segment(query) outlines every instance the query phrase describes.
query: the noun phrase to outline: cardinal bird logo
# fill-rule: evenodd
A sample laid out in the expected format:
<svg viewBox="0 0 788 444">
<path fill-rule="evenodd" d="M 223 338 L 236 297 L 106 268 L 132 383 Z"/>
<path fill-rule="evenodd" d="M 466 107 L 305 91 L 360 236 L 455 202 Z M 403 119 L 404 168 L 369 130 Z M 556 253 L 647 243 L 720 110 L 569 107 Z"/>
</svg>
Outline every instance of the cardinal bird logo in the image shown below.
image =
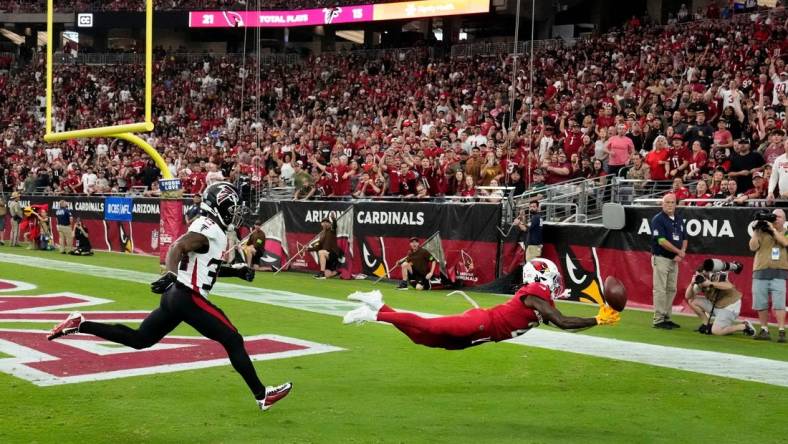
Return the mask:
<svg viewBox="0 0 788 444">
<path fill-rule="evenodd" d="M 125 253 L 133 253 L 133 241 L 130 235 L 127 233 L 123 223 L 119 223 L 119 238 L 121 251 Z"/>
<path fill-rule="evenodd" d="M 372 276 L 382 277 L 386 275 L 388 266 L 387 268 L 385 261 L 385 247 L 382 238 L 378 237 L 361 237 L 361 247 L 363 260 L 362 265 L 363 273 Z"/>
<path fill-rule="evenodd" d="M 599 271 L 599 263 L 595 247 L 575 247 L 581 249 L 587 249 L 582 261 L 574 249 L 566 244 L 557 245 L 557 251 L 559 259 L 559 265 L 562 269 L 565 280 L 564 284 L 566 288 L 570 293 L 569 299 L 579 301 L 604 305 L 604 299 L 601 282 L 602 282 Z"/>
</svg>

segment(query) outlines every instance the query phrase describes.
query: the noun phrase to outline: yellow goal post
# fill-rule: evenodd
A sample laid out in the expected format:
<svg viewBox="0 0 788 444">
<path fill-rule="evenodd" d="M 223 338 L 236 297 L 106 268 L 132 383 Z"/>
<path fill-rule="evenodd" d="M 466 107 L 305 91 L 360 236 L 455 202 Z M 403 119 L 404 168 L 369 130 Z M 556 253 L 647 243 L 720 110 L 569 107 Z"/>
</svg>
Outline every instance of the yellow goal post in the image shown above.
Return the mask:
<svg viewBox="0 0 788 444">
<path fill-rule="evenodd" d="M 172 179 L 173 177 L 166 163 L 158 151 L 143 139 L 133 133 L 151 132 L 154 128 L 152 117 L 153 56 L 153 0 L 144 0 L 146 5 L 146 29 L 144 104 L 145 121 L 138 123 L 74 130 L 62 132 L 52 132 L 53 95 L 54 33 L 54 0 L 47 0 L 47 38 L 46 71 L 46 108 L 44 141 L 49 143 L 75 139 L 105 137 L 117 138 L 135 144 L 151 157 L 161 171 L 164 179 Z"/>
</svg>

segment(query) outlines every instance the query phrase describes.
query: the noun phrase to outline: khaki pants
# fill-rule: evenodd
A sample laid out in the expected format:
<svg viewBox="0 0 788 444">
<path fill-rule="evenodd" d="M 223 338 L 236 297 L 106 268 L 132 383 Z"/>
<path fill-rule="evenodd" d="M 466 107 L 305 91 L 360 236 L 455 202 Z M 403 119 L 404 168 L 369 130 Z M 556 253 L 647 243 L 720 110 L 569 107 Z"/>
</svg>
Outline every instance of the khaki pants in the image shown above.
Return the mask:
<svg viewBox="0 0 788 444">
<path fill-rule="evenodd" d="M 73 237 L 71 229 L 69 226 L 62 226 L 58 225 L 57 229 L 59 236 L 58 240 L 61 252 L 66 252 L 71 250 L 73 242 Z"/>
<path fill-rule="evenodd" d="M 525 261 L 528 262 L 534 258 L 541 257 L 542 251 L 542 245 L 528 245 L 525 252 Z"/>
<path fill-rule="evenodd" d="M 19 244 L 19 222 L 16 221 L 12 219 L 11 224 L 10 240 L 10 244 L 11 246 L 15 246 Z"/>
<path fill-rule="evenodd" d="M 672 312 L 672 305 L 676 294 L 678 273 L 678 263 L 672 260 L 659 256 L 652 256 L 653 284 L 653 298 L 654 312 L 653 323 L 657 324 L 664 321 L 670 320 L 670 316 Z"/>
</svg>

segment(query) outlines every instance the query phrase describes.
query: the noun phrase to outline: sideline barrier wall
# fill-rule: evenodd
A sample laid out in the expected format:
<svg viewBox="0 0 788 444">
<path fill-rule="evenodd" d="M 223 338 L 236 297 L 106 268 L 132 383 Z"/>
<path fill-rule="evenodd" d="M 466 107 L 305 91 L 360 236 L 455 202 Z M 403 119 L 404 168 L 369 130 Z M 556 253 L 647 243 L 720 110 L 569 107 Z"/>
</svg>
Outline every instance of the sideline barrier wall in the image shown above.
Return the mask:
<svg viewBox="0 0 788 444">
<path fill-rule="evenodd" d="M 409 244 L 408 238 L 414 236 L 423 241 L 439 230 L 446 261 L 446 266 L 449 277 L 458 279 L 468 286 L 479 285 L 495 279 L 499 238 L 497 232 L 497 227 L 501 219 L 501 207 L 495 204 L 466 204 L 387 202 L 342 202 L 285 201 L 278 203 L 267 203 L 260 206 L 261 219 L 268 219 L 279 211 L 283 212 L 286 228 L 289 253 L 295 254 L 311 241 L 320 230 L 320 222 L 328 213 L 339 214 L 352 204 L 354 208 L 352 273 L 370 276 L 381 276 L 401 258 L 407 255 Z M 318 270 L 316 259 L 311 253 L 304 253 L 292 262 L 290 269 Z M 400 270 L 390 269 L 391 277 L 398 280 L 401 276 Z"/>
<path fill-rule="evenodd" d="M 45 205 L 48 210 L 54 243 L 58 242 L 57 223 L 54 215 L 61 199 L 66 200 L 74 218 L 80 218 L 87 229 L 94 250 L 99 250 L 154 255 L 159 255 L 160 214 L 159 198 L 104 197 L 75 196 L 23 196 L 19 199 L 23 207 L 34 205 Z M 184 199 L 184 209 L 191 205 L 191 199 Z M 6 240 L 10 231 L 10 223 L 6 223 Z M 111 207 L 106 205 L 108 201 L 118 207 Z"/>
<path fill-rule="evenodd" d="M 517 243 L 516 230 L 504 241 L 499 253 L 500 206 L 492 204 L 460 204 L 381 202 L 354 202 L 353 272 L 377 277 L 407 254 L 409 236 L 415 236 L 423 240 L 439 230 L 449 273 L 468 286 L 484 284 L 496 279 L 496 269 L 499 263 L 505 275 L 522 265 L 522 249 Z M 626 227 L 619 231 L 607 230 L 598 225 L 546 224 L 544 256 L 556 262 L 561 269 L 573 299 L 590 301 L 598 294 L 605 277 L 612 274 L 622 280 L 629 290 L 630 303 L 650 307 L 652 302 L 651 239 L 650 219 L 660 210 L 655 207 L 626 207 Z M 678 211 L 684 217 L 689 238 L 688 256 L 680 265 L 678 289 L 674 305 L 682 304 L 684 290 L 692 274 L 704 259 L 712 257 L 727 261 L 741 261 L 745 268 L 740 275 L 731 274 L 731 281 L 743 294 L 742 315 L 755 316 L 751 308 L 752 254 L 747 246 L 757 208 L 681 207 Z M 157 255 L 160 242 L 159 225 L 159 198 L 128 198 L 130 215 L 112 213 L 106 221 L 105 197 L 64 197 L 76 217 L 80 217 L 88 228 L 94 249 Z M 352 202 L 285 201 L 262 203 L 259 217 L 266 220 L 281 210 L 284 216 L 289 252 L 294 255 L 319 232 L 321 219 L 331 212 L 342 213 Z M 53 234 L 57 242 L 55 211 L 59 197 L 22 196 L 22 205 L 47 205 Z M 312 254 L 306 252 L 292 262 L 291 269 L 316 270 L 317 265 Z M 392 278 L 400 279 L 399 270 L 391 270 Z M 183 212 L 190 206 L 190 201 L 184 199 Z M 281 252 L 272 250 L 269 256 Z M 7 223 L 6 236 L 11 228 Z"/>
<path fill-rule="evenodd" d="M 411 236 L 425 240 L 439 230 L 449 274 L 469 286 L 485 283 L 495 279 L 499 238 L 496 230 L 501 218 L 501 208 L 495 204 L 463 204 L 376 202 L 354 202 L 354 228 L 352 273 L 379 276 L 406 254 Z M 99 250 L 158 255 L 160 242 L 160 207 L 158 198 L 114 198 L 79 196 L 62 197 L 68 204 L 74 217 L 79 217 L 88 230 L 93 248 Z M 265 221 L 281 210 L 284 216 L 289 252 L 294 255 L 320 231 L 320 220 L 331 212 L 339 213 L 349 206 L 350 202 L 289 201 L 278 203 L 262 203 L 258 216 Z M 61 196 L 22 196 L 20 201 L 23 206 L 46 205 L 49 212 L 54 241 L 58 240 L 54 214 Z M 318 266 L 312 253 L 304 253 L 293 261 L 291 268 L 299 270 L 317 270 Z M 107 214 L 106 198 L 117 204 L 127 201 L 128 214 L 116 214 L 120 209 Z M 183 199 L 183 212 L 191 205 L 191 199 Z M 400 270 L 391 270 L 392 278 L 400 279 Z M 281 255 L 281 251 L 272 249 L 267 256 Z M 242 230 L 241 237 L 248 231 Z"/>
</svg>

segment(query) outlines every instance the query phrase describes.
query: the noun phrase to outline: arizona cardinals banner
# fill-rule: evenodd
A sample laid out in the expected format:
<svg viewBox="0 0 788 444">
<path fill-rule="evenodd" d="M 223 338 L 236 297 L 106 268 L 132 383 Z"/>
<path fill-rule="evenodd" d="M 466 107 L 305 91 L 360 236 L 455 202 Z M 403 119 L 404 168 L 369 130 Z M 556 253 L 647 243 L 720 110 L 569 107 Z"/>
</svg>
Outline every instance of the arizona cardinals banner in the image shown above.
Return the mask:
<svg viewBox="0 0 788 444">
<path fill-rule="evenodd" d="M 278 270 L 286 262 L 289 255 L 288 251 L 284 217 L 282 212 L 278 212 L 261 225 L 261 229 L 265 233 L 266 241 L 264 246 L 265 252 L 263 256 L 262 261 L 271 266 L 273 270 Z"/>
<path fill-rule="evenodd" d="M 320 221 L 327 216 L 340 217 L 345 210 L 352 206 L 352 241 L 348 246 L 353 249 L 351 269 L 352 273 L 381 277 L 390 269 L 394 278 L 399 278 L 399 271 L 391 269 L 398 259 L 407 255 L 409 236 L 424 238 L 440 231 L 441 245 L 444 250 L 443 270 L 450 276 L 455 269 L 458 280 L 467 285 L 474 285 L 494 280 L 496 271 L 498 239 L 497 226 L 501 218 L 500 206 L 493 204 L 453 204 L 390 202 L 352 202 L 284 201 L 279 203 L 261 203 L 259 210 L 261 218 L 270 217 L 281 210 L 284 216 L 290 251 L 299 252 L 320 232 Z M 292 269 L 314 270 L 318 267 L 315 258 L 306 252 L 292 258 Z M 342 236 L 338 229 L 338 241 L 342 243 Z"/>
<path fill-rule="evenodd" d="M 131 252 L 141 254 L 160 255 L 160 200 L 152 198 L 131 198 L 131 221 L 111 221 L 105 220 L 106 199 L 102 197 L 80 196 L 29 196 L 23 195 L 20 199 L 20 203 L 25 207 L 35 206 L 45 208 L 50 218 L 50 226 L 55 228 L 54 213 L 59 207 L 59 202 L 64 199 L 74 218 L 79 218 L 89 233 L 90 240 L 94 249 L 119 252 Z M 184 209 L 182 205 L 180 210 L 175 210 L 172 219 L 180 223 Z M 59 233 L 53 229 L 52 233 L 54 243 L 59 242 Z"/>
</svg>

